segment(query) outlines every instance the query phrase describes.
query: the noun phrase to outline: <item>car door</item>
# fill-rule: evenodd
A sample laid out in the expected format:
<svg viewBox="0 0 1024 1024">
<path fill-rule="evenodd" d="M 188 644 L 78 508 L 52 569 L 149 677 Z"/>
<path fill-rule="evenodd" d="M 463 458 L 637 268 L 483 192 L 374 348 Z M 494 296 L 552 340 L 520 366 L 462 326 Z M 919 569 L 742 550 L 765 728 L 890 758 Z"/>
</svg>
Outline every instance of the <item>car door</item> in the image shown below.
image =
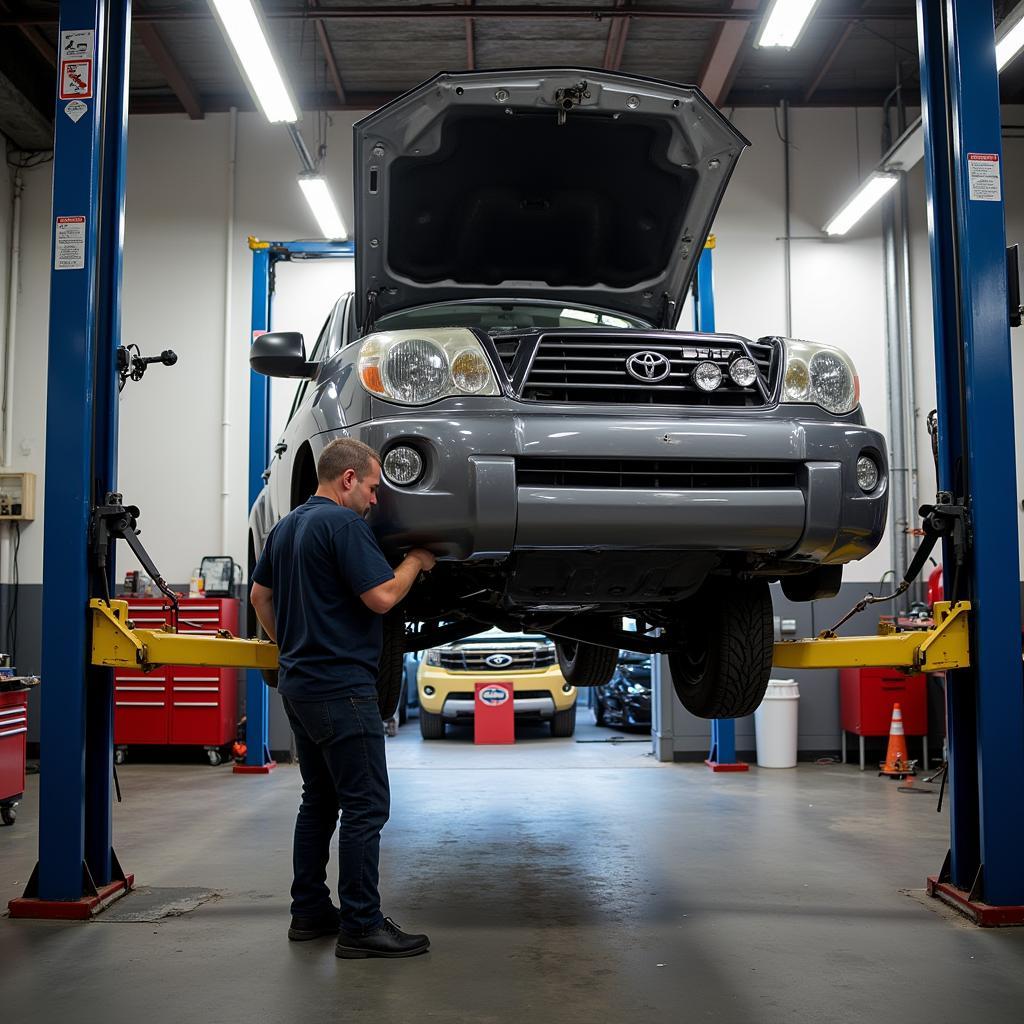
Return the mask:
<svg viewBox="0 0 1024 1024">
<path fill-rule="evenodd" d="M 306 379 L 300 382 L 295 394 L 285 428 L 274 446 L 270 479 L 270 500 L 275 522 L 292 508 L 292 479 L 295 457 L 302 444 L 315 431 L 309 409 L 319 381 Z M 341 328 L 348 305 L 349 296 L 345 295 L 338 301 L 325 322 L 308 360 L 322 365 L 340 346 Z"/>
</svg>

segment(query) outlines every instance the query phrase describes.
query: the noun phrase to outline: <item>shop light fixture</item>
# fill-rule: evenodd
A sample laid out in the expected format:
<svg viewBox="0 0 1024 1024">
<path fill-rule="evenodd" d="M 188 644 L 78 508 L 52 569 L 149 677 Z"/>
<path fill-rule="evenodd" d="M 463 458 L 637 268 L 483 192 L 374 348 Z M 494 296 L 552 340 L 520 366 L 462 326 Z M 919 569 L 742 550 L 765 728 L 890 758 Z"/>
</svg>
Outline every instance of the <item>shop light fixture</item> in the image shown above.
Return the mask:
<svg viewBox="0 0 1024 1024">
<path fill-rule="evenodd" d="M 301 174 L 298 179 L 299 185 L 325 239 L 335 240 L 347 238 L 347 229 L 331 194 L 325 178 L 319 174 Z"/>
<path fill-rule="evenodd" d="M 1020 3 L 1004 19 L 997 30 L 996 53 L 997 71 L 1002 71 L 1020 52 L 1024 46 L 1024 3 Z"/>
<path fill-rule="evenodd" d="M 795 45 L 819 0 L 774 0 L 762 24 L 761 33 L 756 42 L 759 47 L 777 47 L 790 48 Z"/>
<path fill-rule="evenodd" d="M 875 173 L 867 179 L 838 213 L 825 226 L 824 231 L 831 236 L 845 234 L 885 195 L 897 184 L 900 177 L 896 174 Z"/>
<path fill-rule="evenodd" d="M 273 55 L 256 0 L 210 0 L 210 4 L 230 44 L 250 90 L 263 113 L 271 123 L 293 123 L 300 119 L 284 78 Z"/>
</svg>

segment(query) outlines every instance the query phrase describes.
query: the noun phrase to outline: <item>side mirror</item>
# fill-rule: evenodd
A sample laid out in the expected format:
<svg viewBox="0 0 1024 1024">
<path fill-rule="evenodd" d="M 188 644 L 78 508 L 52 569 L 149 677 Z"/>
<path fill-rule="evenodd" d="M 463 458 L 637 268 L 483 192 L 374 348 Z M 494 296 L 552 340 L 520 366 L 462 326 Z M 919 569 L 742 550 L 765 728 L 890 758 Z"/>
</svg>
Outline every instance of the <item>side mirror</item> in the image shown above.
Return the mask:
<svg viewBox="0 0 1024 1024">
<path fill-rule="evenodd" d="M 297 332 L 271 332 L 259 336 L 251 345 L 249 361 L 253 370 L 266 376 L 282 378 L 312 378 L 316 376 L 319 364 L 306 361 L 303 336 Z"/>
</svg>

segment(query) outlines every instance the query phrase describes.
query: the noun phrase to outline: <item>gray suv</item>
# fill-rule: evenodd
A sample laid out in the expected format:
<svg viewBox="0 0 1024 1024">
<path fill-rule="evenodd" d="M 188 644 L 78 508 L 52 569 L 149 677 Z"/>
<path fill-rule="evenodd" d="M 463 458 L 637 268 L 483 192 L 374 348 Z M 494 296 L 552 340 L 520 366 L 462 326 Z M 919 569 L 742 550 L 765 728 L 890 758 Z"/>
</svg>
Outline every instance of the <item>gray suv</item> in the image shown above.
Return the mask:
<svg viewBox="0 0 1024 1024">
<path fill-rule="evenodd" d="M 355 124 L 356 291 L 339 299 L 309 357 L 298 333 L 266 334 L 251 346 L 252 368 L 273 376 L 305 378 L 250 521 L 251 562 L 273 524 L 315 490 L 315 459 L 331 438 L 353 435 L 383 454 L 383 484 L 370 522 L 389 556 L 423 545 L 441 559 L 388 622 L 380 685 L 382 710 L 392 709 L 400 689 L 403 651 L 430 648 L 493 628 L 544 634 L 556 640 L 562 673 L 574 685 L 601 685 L 611 678 L 620 648 L 667 654 L 677 695 L 688 710 L 706 718 L 749 714 L 763 698 L 773 656 L 771 581 L 794 601 L 835 595 L 846 563 L 870 553 L 883 534 L 887 501 L 887 463 L 884 437 L 864 425 L 856 371 L 847 354 L 832 346 L 785 338 L 703 335 L 674 328 L 731 172 L 747 142 L 696 88 L 590 69 L 532 69 L 440 75 Z"/>
</svg>

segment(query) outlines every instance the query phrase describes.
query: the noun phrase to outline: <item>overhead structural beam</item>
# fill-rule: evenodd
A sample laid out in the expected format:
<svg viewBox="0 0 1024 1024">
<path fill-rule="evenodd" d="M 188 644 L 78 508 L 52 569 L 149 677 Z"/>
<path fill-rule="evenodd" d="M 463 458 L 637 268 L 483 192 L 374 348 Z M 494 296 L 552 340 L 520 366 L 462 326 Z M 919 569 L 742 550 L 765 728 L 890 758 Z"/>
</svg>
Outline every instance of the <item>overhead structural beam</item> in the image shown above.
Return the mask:
<svg viewBox="0 0 1024 1024">
<path fill-rule="evenodd" d="M 843 26 L 827 48 L 824 56 L 815 69 L 803 96 L 803 102 L 808 103 L 815 94 L 824 78 L 832 66 L 842 48 L 856 27 L 856 23 L 851 22 Z"/>
<path fill-rule="evenodd" d="M 344 107 L 347 103 L 347 99 L 337 62 L 323 19 L 318 17 L 314 22 L 315 29 L 330 77 L 339 102 Z M 310 0 L 310 5 L 315 9 L 319 9 L 319 0 Z"/>
<path fill-rule="evenodd" d="M 150 55 L 161 71 L 181 105 L 192 120 L 203 120 L 204 112 L 201 100 L 196 88 L 180 67 L 169 50 L 157 26 L 151 23 L 134 25 L 135 31 Z"/>
<path fill-rule="evenodd" d="M 726 98 L 739 67 L 739 59 L 751 26 L 749 21 L 724 21 L 718 26 L 698 81 L 699 87 L 714 105 L 720 106 Z M 732 13 L 755 11 L 760 7 L 760 0 L 732 0 Z"/>
<path fill-rule="evenodd" d="M 474 18 L 520 19 L 584 19 L 600 21 L 610 18 L 650 18 L 706 22 L 737 21 L 749 23 L 759 20 L 760 14 L 747 11 L 691 10 L 660 6 L 633 8 L 619 12 L 614 9 L 580 5 L 526 5 L 474 7 Z M 264 10 L 263 17 L 269 20 L 284 20 L 412 18 L 466 18 L 462 5 L 393 5 L 363 5 L 353 7 L 312 8 L 297 6 Z M 200 7 L 187 10 L 171 9 L 141 12 L 133 16 L 133 24 L 153 22 L 206 21 L 214 19 L 212 13 Z M 40 12 L 0 15 L 0 25 L 54 25 L 57 21 L 56 13 Z M 871 10 L 871 20 L 878 22 L 914 22 L 914 16 L 905 9 Z M 814 13 L 816 22 L 845 22 L 862 20 L 863 14 L 823 11 Z"/>
<path fill-rule="evenodd" d="M 476 65 L 475 52 L 475 35 L 474 22 L 472 17 L 465 18 L 465 36 L 467 53 L 466 62 L 467 70 L 475 70 Z M 465 4 L 468 8 L 474 6 L 474 0 L 465 0 Z"/>
<path fill-rule="evenodd" d="M 620 69 L 630 25 L 630 19 L 621 17 L 613 18 L 609 29 L 602 66 L 605 70 L 616 71 Z M 618 9 L 632 6 L 632 0 L 615 0 L 615 7 Z"/>
</svg>

